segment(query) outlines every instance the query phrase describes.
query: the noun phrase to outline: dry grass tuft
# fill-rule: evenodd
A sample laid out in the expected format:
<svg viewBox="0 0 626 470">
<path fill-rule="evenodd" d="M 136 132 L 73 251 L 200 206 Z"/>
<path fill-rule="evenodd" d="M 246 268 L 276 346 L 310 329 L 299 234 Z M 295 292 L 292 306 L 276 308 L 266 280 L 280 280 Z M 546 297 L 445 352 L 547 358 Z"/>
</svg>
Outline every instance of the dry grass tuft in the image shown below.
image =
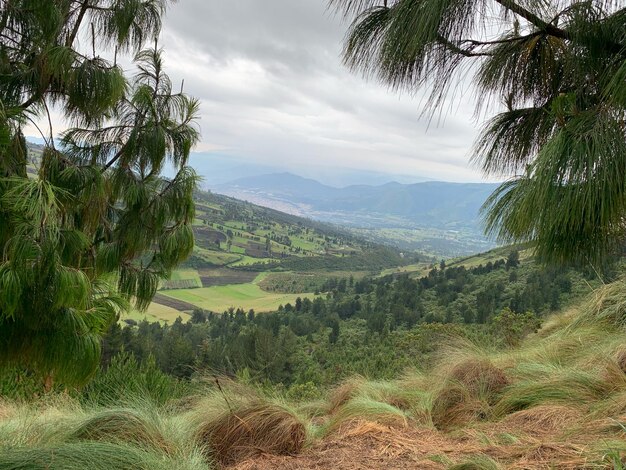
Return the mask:
<svg viewBox="0 0 626 470">
<path fill-rule="evenodd" d="M 99 441 L 128 443 L 145 448 L 161 450 L 167 453 L 171 452 L 170 446 L 162 434 L 156 421 L 156 417 L 143 416 L 135 411 L 126 409 L 107 410 L 91 416 L 82 422 L 70 435 L 70 439 L 93 441 Z"/>
<path fill-rule="evenodd" d="M 433 398 L 431 414 L 433 423 L 437 428 L 446 430 L 475 421 L 483 421 L 491 416 L 490 406 L 498 401 L 501 392 L 511 383 L 504 372 L 485 359 L 470 358 L 460 362 L 451 369 L 444 379 L 443 385 Z"/>
<path fill-rule="evenodd" d="M 3 420 L 11 418 L 15 413 L 16 411 L 15 406 L 11 405 L 11 404 L 0 399 L 0 420 Z"/>
<path fill-rule="evenodd" d="M 580 409 L 568 406 L 552 404 L 554 405 L 540 405 L 524 410 L 519 411 L 507 416 L 501 421 L 501 425 L 505 428 L 517 432 L 523 432 L 532 435 L 542 435 L 559 433 L 572 428 L 581 422 L 583 415 Z"/>
<path fill-rule="evenodd" d="M 362 377 L 354 377 L 343 382 L 331 392 L 329 400 L 329 413 L 335 413 L 338 409 L 357 396 L 360 388 L 364 385 L 365 381 Z"/>
<path fill-rule="evenodd" d="M 450 372 L 447 378 L 448 381 L 456 382 L 463 385 L 472 396 L 483 396 L 490 401 L 495 401 L 498 395 L 510 382 L 504 372 L 500 369 L 496 367 L 488 360 L 471 358 L 461 362 L 454 367 Z"/>
<path fill-rule="evenodd" d="M 626 345 L 622 345 L 615 351 L 614 356 L 615 361 L 621 371 L 625 374 L 626 374 Z"/>
<path fill-rule="evenodd" d="M 576 328 L 582 324 L 595 324 L 599 321 L 612 326 L 626 326 L 626 277 L 605 285 L 595 290 L 580 310 L 580 314 L 576 320 L 569 325 L 570 328 Z"/>
<path fill-rule="evenodd" d="M 490 414 L 490 408 L 488 404 L 472 396 L 465 387 L 451 384 L 439 391 L 434 398 L 432 403 L 431 416 L 433 424 L 437 429 L 444 430 L 450 430 L 454 428 L 468 424 L 474 421 L 482 421 L 488 418 Z"/>
<path fill-rule="evenodd" d="M 401 410 L 387 403 L 361 397 L 357 397 L 349 401 L 338 409 L 321 431 L 324 434 L 334 432 L 354 422 L 365 420 L 378 423 L 382 425 L 387 425 L 405 429 L 409 423 L 408 415 Z"/>
<path fill-rule="evenodd" d="M 307 435 L 305 426 L 294 414 L 281 406 L 264 403 L 254 403 L 233 412 L 227 412 L 203 424 L 198 431 L 197 436 L 198 441 L 206 447 L 207 456 L 216 460 L 223 465 L 231 465 L 241 461 L 261 454 L 290 455 L 298 453 L 304 446 Z"/>
</svg>

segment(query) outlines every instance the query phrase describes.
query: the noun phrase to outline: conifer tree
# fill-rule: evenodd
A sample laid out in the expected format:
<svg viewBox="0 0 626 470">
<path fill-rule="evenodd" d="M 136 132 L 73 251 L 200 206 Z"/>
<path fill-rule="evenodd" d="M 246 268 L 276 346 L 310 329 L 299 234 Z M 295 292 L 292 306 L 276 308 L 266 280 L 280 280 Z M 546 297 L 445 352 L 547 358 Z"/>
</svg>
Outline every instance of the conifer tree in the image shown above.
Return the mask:
<svg viewBox="0 0 626 470">
<path fill-rule="evenodd" d="M 198 178 L 188 164 L 189 153 L 199 136 L 195 123 L 199 103 L 181 92 L 175 92 L 163 68 L 161 53 L 156 44 L 166 6 L 166 0 L 0 0 L 0 274 L 0 365 L 16 364 L 36 372 L 50 385 L 52 380 L 69 385 L 85 384 L 99 363 L 102 334 L 130 304 L 141 310 L 148 306 L 159 284 L 193 249 L 192 223 L 194 210 L 192 194 Z M 45 143 L 41 158 L 30 155 L 23 131 L 28 124 L 39 128 Z M 50 109 L 62 110 L 68 130 L 59 139 L 52 132 Z M 124 53 L 133 59 L 137 73 L 129 78 L 115 61 Z M 166 165 L 176 171 L 169 179 L 162 174 Z"/>
<path fill-rule="evenodd" d="M 624 125 L 626 112 L 626 9 L 624 3 L 611 0 L 559 1 L 529 0 L 330 0 L 330 4 L 349 15 L 356 15 L 345 41 L 344 58 L 348 67 L 376 77 L 393 88 L 430 90 L 427 110 L 440 110 L 445 98 L 453 98 L 457 86 L 472 79 L 481 112 L 487 104 L 495 104 L 497 114 L 487 122 L 475 146 L 475 157 L 486 174 L 513 176 L 494 193 L 485 205 L 487 230 L 505 242 L 534 241 L 538 256 L 546 261 L 594 263 L 604 259 L 623 246 L 626 210 L 626 142 Z"/>
</svg>

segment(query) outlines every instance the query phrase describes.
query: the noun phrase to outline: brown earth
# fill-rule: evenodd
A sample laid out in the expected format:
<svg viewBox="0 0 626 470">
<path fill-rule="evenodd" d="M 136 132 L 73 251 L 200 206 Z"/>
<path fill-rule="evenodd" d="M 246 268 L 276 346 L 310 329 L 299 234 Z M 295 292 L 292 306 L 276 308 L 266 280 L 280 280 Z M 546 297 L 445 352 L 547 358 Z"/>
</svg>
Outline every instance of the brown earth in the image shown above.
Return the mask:
<svg viewBox="0 0 626 470">
<path fill-rule="evenodd" d="M 157 293 L 153 298 L 153 302 L 173 308 L 182 312 L 187 311 L 192 311 L 198 307 L 190 303 L 180 300 L 172 298 L 162 294 Z"/>
<path fill-rule="evenodd" d="M 225 268 L 217 268 L 215 269 L 202 269 L 198 270 L 203 287 L 220 286 L 234 284 L 244 284 L 252 282 L 258 274 L 257 272 L 245 271 L 241 271 Z"/>
<path fill-rule="evenodd" d="M 353 470 L 379 469 L 394 470 L 417 469 L 424 470 L 445 469 L 456 463 L 460 463 L 477 456 L 489 457 L 505 469 L 571 469 L 598 468 L 598 456 L 589 457 L 591 451 L 584 443 L 559 439 L 556 435 L 536 437 L 526 434 L 519 436 L 514 443 L 498 443 L 500 430 L 474 428 L 470 431 L 459 431 L 452 433 L 445 433 L 432 428 L 408 426 L 404 427 L 395 427 L 364 421 L 354 421 L 321 441 L 316 442 L 301 454 L 293 456 L 276 456 L 264 454 L 227 468 L 234 470 L 314 470 L 330 469 Z"/>
</svg>

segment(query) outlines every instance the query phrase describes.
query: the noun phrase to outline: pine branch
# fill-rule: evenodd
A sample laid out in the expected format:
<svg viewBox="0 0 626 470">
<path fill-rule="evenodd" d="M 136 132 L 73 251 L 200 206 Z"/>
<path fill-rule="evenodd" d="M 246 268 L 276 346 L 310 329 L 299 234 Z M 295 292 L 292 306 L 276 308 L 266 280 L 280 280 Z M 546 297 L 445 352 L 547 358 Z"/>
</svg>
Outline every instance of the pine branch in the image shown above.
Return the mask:
<svg viewBox="0 0 626 470">
<path fill-rule="evenodd" d="M 474 52 L 470 50 L 462 48 L 440 35 L 438 35 L 438 41 L 444 45 L 452 51 L 458 54 L 462 55 L 466 57 L 480 57 L 491 56 L 491 53 Z"/>
<path fill-rule="evenodd" d="M 68 37 L 66 41 L 66 46 L 69 47 L 73 44 L 76 37 L 80 29 L 82 22 L 87 11 L 90 7 L 89 0 L 85 0 L 82 4 L 75 24 L 73 29 L 71 33 Z"/>
<path fill-rule="evenodd" d="M 559 28 L 545 21 L 535 14 L 516 3 L 511 0 L 494 0 L 507 9 L 520 16 L 538 28 L 553 36 L 562 38 L 563 39 L 571 39 L 570 34 L 566 31 Z"/>
</svg>

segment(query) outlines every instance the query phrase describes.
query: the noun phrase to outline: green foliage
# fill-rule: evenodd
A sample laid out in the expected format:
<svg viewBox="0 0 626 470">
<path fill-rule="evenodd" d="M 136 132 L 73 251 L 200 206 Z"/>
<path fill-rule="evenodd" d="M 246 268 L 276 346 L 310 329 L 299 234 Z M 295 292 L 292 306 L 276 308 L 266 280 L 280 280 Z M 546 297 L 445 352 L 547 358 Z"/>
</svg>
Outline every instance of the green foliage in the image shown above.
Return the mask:
<svg viewBox="0 0 626 470">
<path fill-rule="evenodd" d="M 537 331 L 541 324 L 540 319 L 532 312 L 516 313 L 507 307 L 493 317 L 492 322 L 495 334 L 503 340 L 505 344 L 512 346 L 516 346 L 520 344 L 524 337 L 533 332 Z"/>
<path fill-rule="evenodd" d="M 181 382 L 175 378 L 162 372 L 157 366 L 153 357 L 148 357 L 140 365 L 133 354 L 123 352 L 114 356 L 106 368 L 99 371 L 94 378 L 83 390 L 80 396 L 82 401 L 91 405 L 108 406 L 115 406 L 123 403 L 140 401 L 152 403 L 159 406 L 164 405 L 169 401 L 182 397 L 190 392 L 190 385 Z"/>
<path fill-rule="evenodd" d="M 446 98 L 453 96 L 456 81 L 466 80 L 467 71 L 472 74 L 476 95 L 481 97 L 478 109 L 499 101 L 507 107 L 487 123 L 476 144 L 475 157 L 488 175 L 517 175 L 501 186 L 484 205 L 487 231 L 502 241 L 533 241 L 540 259 L 551 262 L 576 262 L 586 264 L 604 261 L 619 250 L 624 236 L 625 193 L 623 116 L 626 105 L 626 38 L 623 34 L 626 23 L 623 7 L 616 2 L 591 2 L 567 1 L 556 4 L 542 2 L 423 0 L 368 1 L 330 0 L 330 4 L 350 15 L 356 15 L 348 33 L 344 48 L 344 61 L 351 68 L 376 77 L 393 88 L 430 89 L 428 108 L 433 111 L 441 108 Z"/>
<path fill-rule="evenodd" d="M 121 470 L 170 470 L 174 468 L 183 468 L 191 470 L 207 470 L 207 466 L 199 457 L 187 459 L 175 456 L 167 456 L 162 453 L 143 450 L 123 444 L 116 444 L 104 442 L 80 442 L 46 446 L 30 446 L 22 448 L 5 449 L 0 457 L 0 468 L 43 470 L 54 468 L 69 470 L 78 470 L 88 468 L 96 470 L 109 470 L 113 468 Z"/>
<path fill-rule="evenodd" d="M 5 367 L 0 372 L 0 396 L 5 398 L 14 400 L 27 401 L 32 399 L 41 393 L 41 385 L 40 378 L 32 373 L 24 369 L 16 367 Z"/>
<path fill-rule="evenodd" d="M 171 326 L 141 322 L 137 327 L 113 328 L 106 338 L 105 357 L 114 356 L 122 347 L 133 353 L 140 363 L 152 355 L 161 371 L 181 378 L 190 378 L 197 371 L 229 376 L 246 376 L 251 383 L 281 385 L 294 400 L 309 395 L 308 383 L 328 386 L 355 374 L 377 379 L 392 379 L 409 367 L 429 367 L 441 345 L 461 338 L 492 347 L 514 346 L 538 327 L 541 318 L 578 298 L 587 288 L 586 281 L 574 270 L 556 269 L 545 270 L 527 261 L 516 267 L 507 267 L 507 250 L 502 250 L 500 258 L 472 268 L 457 266 L 431 270 L 426 276 L 414 279 L 404 275 L 352 280 L 330 278 L 326 286 L 328 293 L 315 299 L 299 298 L 271 313 L 253 314 L 242 309 L 230 309 L 222 314 L 197 311 L 191 322 L 176 321 Z"/>
<path fill-rule="evenodd" d="M 197 178 L 186 162 L 198 135 L 194 122 L 199 104 L 182 93 L 174 93 L 157 48 L 145 50 L 143 44 L 156 42 L 166 1 L 110 0 L 96 3 L 76 0 L 59 2 L 12 0 L 0 12 L 0 30 L 4 39 L 0 44 L 0 293 L 0 360 L 3 366 L 17 364 L 37 372 L 50 388 L 54 380 L 70 386 L 85 383 L 93 374 L 100 359 L 100 337 L 132 300 L 140 310 L 148 306 L 162 278 L 190 254 L 194 246 L 191 226 L 194 211 L 192 196 Z M 60 108 L 71 127 L 62 137 L 60 149 L 51 130 L 42 136 L 46 143 L 40 155 L 37 174 L 32 179 L 27 175 L 28 154 L 22 128 L 28 123 L 50 122 L 48 108 L 53 104 Z M 129 80 L 118 65 L 97 56 L 96 44 L 133 54 L 139 73 Z M 77 38 L 88 33 L 90 24 L 94 48 L 88 56 L 78 50 Z M 160 175 L 167 161 L 177 170 L 172 179 Z"/>
</svg>

